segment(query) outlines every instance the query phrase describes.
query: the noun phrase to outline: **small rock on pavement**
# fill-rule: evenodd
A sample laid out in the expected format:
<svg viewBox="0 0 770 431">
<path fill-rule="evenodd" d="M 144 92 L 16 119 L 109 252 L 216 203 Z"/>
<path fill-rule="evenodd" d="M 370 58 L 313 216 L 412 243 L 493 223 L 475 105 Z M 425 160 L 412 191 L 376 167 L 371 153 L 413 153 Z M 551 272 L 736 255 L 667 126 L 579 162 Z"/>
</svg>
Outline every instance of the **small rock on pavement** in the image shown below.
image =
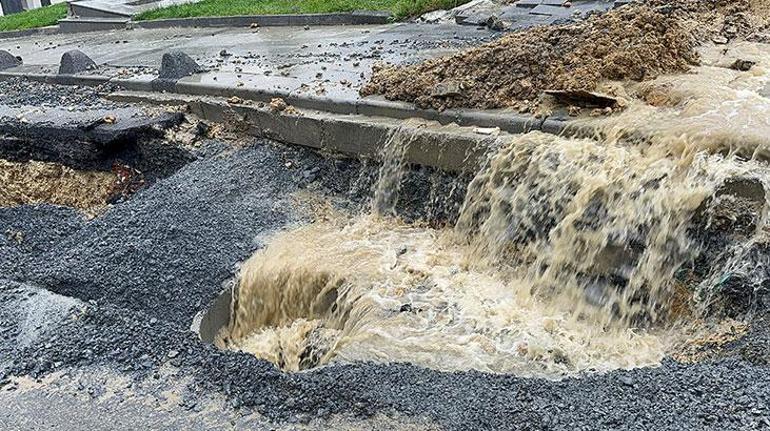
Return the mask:
<svg viewBox="0 0 770 431">
<path fill-rule="evenodd" d="M 178 79 L 192 75 L 203 71 L 203 68 L 193 59 L 182 51 L 175 50 L 164 54 L 162 58 L 161 67 L 159 74 L 159 78 L 164 79 Z"/>
<path fill-rule="evenodd" d="M 5 50 L 0 50 L 0 70 L 3 70 L 21 65 L 22 61 L 20 57 L 17 57 Z"/>
<path fill-rule="evenodd" d="M 635 382 L 633 378 L 629 376 L 623 375 L 622 375 L 618 377 L 618 379 L 623 385 L 631 387 L 635 385 Z"/>
<path fill-rule="evenodd" d="M 86 54 L 79 50 L 71 50 L 64 53 L 61 58 L 59 70 L 58 74 L 74 74 L 84 72 L 93 69 L 97 67 L 96 63 Z"/>
</svg>

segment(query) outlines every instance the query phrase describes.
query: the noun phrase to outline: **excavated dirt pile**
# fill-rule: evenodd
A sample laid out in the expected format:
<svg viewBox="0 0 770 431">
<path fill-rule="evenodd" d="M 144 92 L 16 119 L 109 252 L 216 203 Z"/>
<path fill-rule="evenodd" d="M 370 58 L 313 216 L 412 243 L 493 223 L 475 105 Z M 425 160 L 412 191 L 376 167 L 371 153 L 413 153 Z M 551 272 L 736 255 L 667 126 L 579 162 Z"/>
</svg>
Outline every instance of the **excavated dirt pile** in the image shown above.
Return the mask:
<svg viewBox="0 0 770 431">
<path fill-rule="evenodd" d="M 734 39 L 747 38 L 766 27 L 769 5 L 767 0 L 653 0 L 638 4 L 632 4 L 575 24 L 537 27 L 507 35 L 496 41 L 449 56 L 433 59 L 416 65 L 400 66 L 381 65 L 376 67 L 370 82 L 361 89 L 361 95 L 383 94 L 387 99 L 413 102 L 423 108 L 445 109 L 455 107 L 490 108 L 516 107 L 525 112 L 544 90 L 594 90 L 602 80 L 645 80 L 663 73 L 684 71 L 700 61 L 695 48 L 705 42 L 724 43 Z"/>
</svg>

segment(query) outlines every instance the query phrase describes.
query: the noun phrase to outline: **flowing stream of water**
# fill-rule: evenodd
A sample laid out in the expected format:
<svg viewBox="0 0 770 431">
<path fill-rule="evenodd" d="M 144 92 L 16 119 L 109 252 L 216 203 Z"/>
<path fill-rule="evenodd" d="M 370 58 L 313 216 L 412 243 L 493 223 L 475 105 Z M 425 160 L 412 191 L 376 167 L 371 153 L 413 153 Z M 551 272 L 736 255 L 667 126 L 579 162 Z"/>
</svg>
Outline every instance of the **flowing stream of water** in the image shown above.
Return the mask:
<svg viewBox="0 0 770 431">
<path fill-rule="evenodd" d="M 402 157 L 411 137 L 397 133 L 385 147 L 384 162 L 373 192 L 372 211 L 357 215 L 340 214 L 273 236 L 268 246 L 242 264 L 232 321 L 217 341 L 223 347 L 250 352 L 289 370 L 301 370 L 327 363 L 352 361 L 409 362 L 442 370 L 476 370 L 556 377 L 582 372 L 655 365 L 679 339 L 680 328 L 710 301 L 709 289 L 725 271 L 694 263 L 706 256 L 708 243 L 700 234 L 714 228 L 724 207 L 736 212 L 728 224 L 744 216 L 750 219 L 742 237 L 730 231 L 733 250 L 744 249 L 764 240 L 769 169 L 766 160 L 770 143 L 770 52 L 766 46 L 746 43 L 723 50 L 704 50 L 704 65 L 685 76 L 666 76 L 641 84 L 614 84 L 617 91 L 645 101 L 632 102 L 623 113 L 606 119 L 576 121 L 576 128 L 591 130 L 592 138 L 569 138 L 535 132 L 517 136 L 504 144 L 472 178 L 455 225 L 443 228 L 404 222 L 393 216 L 405 167 Z M 735 270 L 744 254 L 722 252 L 713 261 Z M 728 68 L 736 58 L 757 62 L 748 72 Z"/>
</svg>

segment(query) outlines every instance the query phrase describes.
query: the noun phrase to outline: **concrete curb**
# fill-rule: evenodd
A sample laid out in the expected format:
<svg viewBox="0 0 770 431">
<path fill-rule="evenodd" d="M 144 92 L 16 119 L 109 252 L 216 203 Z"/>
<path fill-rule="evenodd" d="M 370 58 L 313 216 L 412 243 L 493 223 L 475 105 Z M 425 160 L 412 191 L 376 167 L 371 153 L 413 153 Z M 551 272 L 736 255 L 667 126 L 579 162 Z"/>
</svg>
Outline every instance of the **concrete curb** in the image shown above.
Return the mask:
<svg viewBox="0 0 770 431">
<path fill-rule="evenodd" d="M 55 34 L 59 32 L 59 26 L 48 26 L 46 27 L 35 28 L 29 29 L 8 31 L 4 31 L 0 32 L 0 39 L 9 39 L 14 38 L 31 36 L 38 35 L 48 35 Z"/>
<path fill-rule="evenodd" d="M 100 76 L 39 74 L 0 72 L 0 80 L 15 78 L 23 78 L 35 81 L 67 85 L 95 86 L 108 83 L 113 84 L 127 90 L 152 93 L 161 91 L 183 95 L 225 97 L 235 96 L 245 100 L 260 102 L 268 102 L 273 98 L 282 98 L 287 103 L 297 108 L 314 110 L 338 114 L 357 115 L 398 119 L 418 118 L 445 124 L 456 124 L 460 126 L 495 127 L 510 133 L 522 133 L 534 130 L 541 130 L 556 134 L 562 133 L 568 124 L 565 119 L 558 117 L 537 118 L 504 110 L 495 110 L 449 109 L 442 112 L 418 108 L 409 103 L 373 98 L 355 100 L 307 95 L 293 95 L 289 92 L 281 91 L 271 91 L 185 81 L 165 82 L 163 86 L 159 86 L 156 79 L 123 79 Z"/>
<path fill-rule="evenodd" d="M 203 17 L 138 21 L 131 21 L 127 26 L 134 28 L 153 29 L 179 27 L 248 27 L 254 24 L 265 27 L 274 26 L 307 26 L 348 25 L 372 25 L 389 23 L 391 15 L 387 12 L 365 12 L 360 12 L 317 14 L 258 15 L 250 16 L 216 17 Z"/>
<path fill-rule="evenodd" d="M 96 86 L 105 84 L 111 81 L 111 77 L 102 76 L 70 75 L 46 74 L 26 73 L 0 72 L 0 81 L 2 81 L 16 78 L 20 78 L 36 82 L 42 82 L 52 84 L 86 86 Z"/>
<path fill-rule="evenodd" d="M 187 105 L 190 112 L 203 120 L 231 125 L 251 135 L 330 152 L 340 153 L 367 158 L 378 158 L 385 142 L 399 134 L 407 146 L 404 156 L 408 162 L 453 171 L 464 171 L 477 168 L 491 149 L 497 147 L 500 137 L 512 136 L 504 132 L 490 133 L 479 133 L 476 128 L 458 126 L 454 124 L 444 125 L 437 122 L 418 119 L 407 121 L 395 118 L 366 116 L 353 114 L 341 114 L 305 109 L 288 112 L 274 112 L 268 104 L 251 102 L 233 104 L 220 97 L 200 97 L 184 95 L 137 92 L 119 92 L 108 95 L 108 99 L 120 102 L 146 103 L 164 106 Z"/>
<path fill-rule="evenodd" d="M 456 124 L 462 126 L 495 127 L 511 133 L 520 133 L 541 129 L 545 120 L 506 111 L 488 111 L 465 109 L 450 109 L 443 111 L 420 109 L 409 103 L 387 100 L 379 98 L 370 98 L 355 100 L 309 95 L 295 95 L 285 91 L 275 91 L 267 92 L 262 89 L 252 89 L 241 87 L 230 87 L 223 85 L 206 84 L 181 80 L 171 88 L 166 87 L 167 92 L 185 95 L 224 97 L 236 96 L 246 100 L 261 102 L 270 102 L 272 98 L 282 98 L 286 103 L 301 109 L 308 109 L 339 114 L 350 114 L 399 119 L 418 118 L 438 122 L 442 124 Z M 156 91 L 151 81 L 127 80 L 111 80 L 110 82 L 130 90 L 139 91 Z M 551 130 L 555 131 L 563 126 L 559 120 L 551 123 Z"/>
<path fill-rule="evenodd" d="M 29 29 L 0 32 L 0 39 L 6 39 L 39 35 L 49 35 L 61 33 L 77 33 L 81 32 L 140 29 L 184 28 L 199 27 L 203 28 L 248 27 L 255 23 L 261 27 L 286 26 L 321 26 L 344 25 L 373 25 L 386 24 L 390 22 L 391 16 L 389 12 L 372 11 L 357 11 L 343 13 L 264 15 L 221 17 L 203 17 L 138 21 L 127 21 L 90 19 L 75 20 L 67 18 L 60 21 L 60 25 Z"/>
</svg>

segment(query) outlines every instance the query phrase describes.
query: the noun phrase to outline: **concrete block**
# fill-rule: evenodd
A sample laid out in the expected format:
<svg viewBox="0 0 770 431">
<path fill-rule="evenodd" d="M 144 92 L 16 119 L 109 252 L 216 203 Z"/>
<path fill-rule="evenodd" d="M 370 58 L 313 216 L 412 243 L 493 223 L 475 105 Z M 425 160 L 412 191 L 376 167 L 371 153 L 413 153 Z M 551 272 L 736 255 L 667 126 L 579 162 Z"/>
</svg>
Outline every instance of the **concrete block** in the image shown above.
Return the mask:
<svg viewBox="0 0 770 431">
<path fill-rule="evenodd" d="M 193 59 L 182 51 L 176 50 L 166 53 L 162 56 L 161 67 L 159 74 L 159 79 L 170 80 L 177 80 L 203 71 L 204 69 Z"/>
<path fill-rule="evenodd" d="M 3 70 L 19 66 L 22 64 L 22 59 L 19 57 L 17 57 L 5 50 L 0 50 L 0 70 Z"/>
<path fill-rule="evenodd" d="M 97 67 L 96 63 L 88 56 L 80 50 L 70 50 L 63 54 L 60 61 L 59 74 L 75 74 L 98 68 Z"/>
</svg>

